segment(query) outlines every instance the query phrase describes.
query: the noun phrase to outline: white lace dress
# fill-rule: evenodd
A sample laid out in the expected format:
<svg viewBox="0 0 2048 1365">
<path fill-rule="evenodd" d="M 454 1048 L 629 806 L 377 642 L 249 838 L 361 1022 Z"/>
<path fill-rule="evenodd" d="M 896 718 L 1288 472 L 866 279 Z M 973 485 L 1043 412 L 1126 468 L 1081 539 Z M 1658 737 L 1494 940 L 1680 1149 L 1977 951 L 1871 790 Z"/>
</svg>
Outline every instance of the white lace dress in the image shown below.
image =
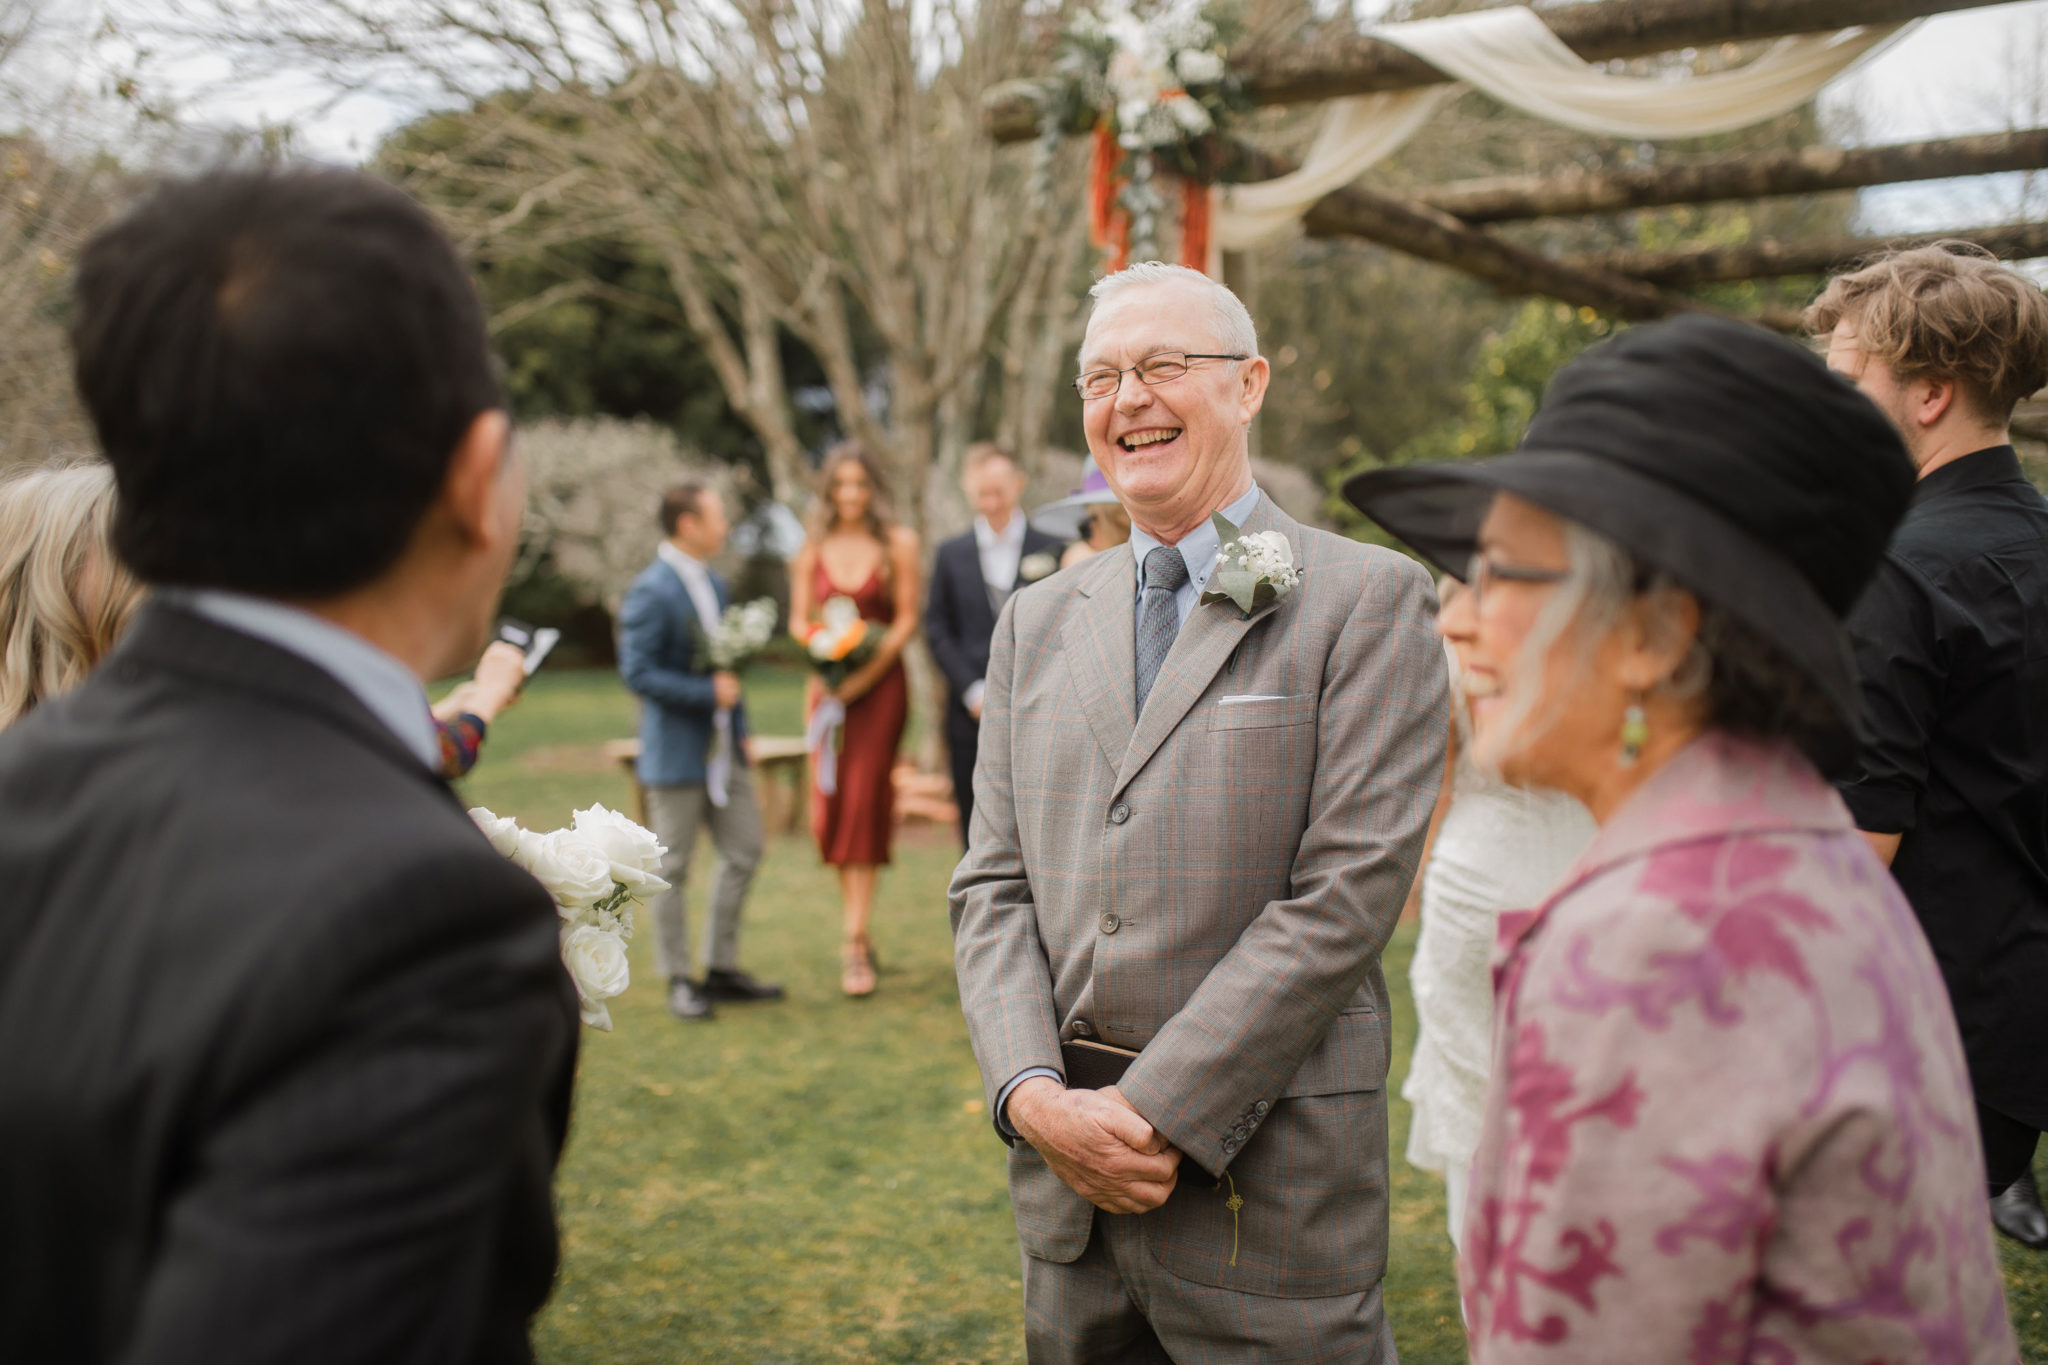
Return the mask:
<svg viewBox="0 0 2048 1365">
<path fill-rule="evenodd" d="M 1453 776 L 1452 798 L 1423 873 L 1419 936 L 1410 974 L 1419 1027 L 1412 1063 L 1401 1093 L 1413 1110 L 1406 1158 L 1415 1166 L 1445 1175 L 1452 1241 L 1460 1239 L 1467 1172 L 1477 1143 L 1489 1073 L 1492 996 L 1490 965 L 1498 916 L 1505 911 L 1534 908 L 1555 884 L 1594 834 L 1595 825 L 1582 804 L 1563 794 L 1517 789 L 1480 772 L 1469 762 L 1470 730 L 1458 705 L 1459 757 Z"/>
</svg>

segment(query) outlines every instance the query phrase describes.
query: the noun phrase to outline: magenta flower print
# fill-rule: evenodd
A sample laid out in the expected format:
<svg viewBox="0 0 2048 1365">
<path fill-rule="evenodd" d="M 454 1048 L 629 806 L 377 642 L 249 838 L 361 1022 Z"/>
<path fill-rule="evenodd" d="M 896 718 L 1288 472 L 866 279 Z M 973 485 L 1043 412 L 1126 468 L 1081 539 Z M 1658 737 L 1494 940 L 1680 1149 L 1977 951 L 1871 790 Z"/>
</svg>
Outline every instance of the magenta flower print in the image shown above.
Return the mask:
<svg viewBox="0 0 2048 1365">
<path fill-rule="evenodd" d="M 1987 1219 L 1968 1077 L 1945 988 L 1917 923 L 1834 794 L 1794 751 L 1707 736 L 1659 771 L 1602 829 L 1567 881 L 1539 911 L 1501 926 L 1493 1079 L 1471 1180 L 1461 1275 L 1474 1365 L 1580 1365 L 1648 1361 L 1706 1365 L 1788 1365 L 1798 1362 L 2009 1365 L 2016 1357 Z"/>
</svg>

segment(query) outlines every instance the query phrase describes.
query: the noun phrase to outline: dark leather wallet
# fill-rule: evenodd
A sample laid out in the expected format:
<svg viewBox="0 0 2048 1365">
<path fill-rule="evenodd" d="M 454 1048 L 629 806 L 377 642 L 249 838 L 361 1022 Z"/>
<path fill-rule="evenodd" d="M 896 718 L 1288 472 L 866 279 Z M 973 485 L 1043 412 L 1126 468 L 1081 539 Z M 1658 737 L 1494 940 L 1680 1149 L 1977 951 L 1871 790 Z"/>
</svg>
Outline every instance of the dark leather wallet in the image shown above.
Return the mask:
<svg viewBox="0 0 2048 1365">
<path fill-rule="evenodd" d="M 1101 1089 L 1116 1085 L 1139 1052 L 1085 1040 L 1072 1040 L 1060 1044 L 1066 1084 L 1069 1089 Z"/>
</svg>

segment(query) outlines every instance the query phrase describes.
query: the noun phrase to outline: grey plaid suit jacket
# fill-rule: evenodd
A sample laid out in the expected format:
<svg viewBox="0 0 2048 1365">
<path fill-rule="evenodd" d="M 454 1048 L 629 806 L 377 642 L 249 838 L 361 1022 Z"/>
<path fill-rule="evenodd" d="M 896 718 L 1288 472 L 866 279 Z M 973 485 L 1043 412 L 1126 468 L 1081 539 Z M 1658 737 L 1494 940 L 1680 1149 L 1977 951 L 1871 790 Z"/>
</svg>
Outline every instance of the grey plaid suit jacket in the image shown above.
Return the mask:
<svg viewBox="0 0 2048 1365">
<path fill-rule="evenodd" d="M 1180 632 L 1141 717 L 1135 716 L 1134 563 L 1127 549 L 1098 555 L 1014 596 L 999 620 L 988 674 L 970 846 L 949 892 L 962 1005 L 992 1107 L 1002 1085 L 1029 1066 L 1061 1067 L 1060 1041 L 1083 1036 L 1142 1051 L 1120 1089 L 1185 1156 L 1175 1194 L 1142 1219 L 1156 1260 L 1183 1280 L 1274 1296 L 1315 1297 L 1370 1289 L 1384 1269 L 1387 1233 L 1385 1100 L 1389 1012 L 1379 957 L 1412 882 L 1443 768 L 1449 700 L 1429 578 L 1400 554 L 1303 527 L 1263 498 L 1243 529 L 1284 532 L 1303 574 L 1297 590 L 1245 619 L 1230 605 L 1197 606 Z M 1086 1248 L 1095 1211 L 1021 1141 L 1009 1153 L 1010 1193 L 1024 1251 L 1046 1261 L 1071 1262 Z"/>
</svg>

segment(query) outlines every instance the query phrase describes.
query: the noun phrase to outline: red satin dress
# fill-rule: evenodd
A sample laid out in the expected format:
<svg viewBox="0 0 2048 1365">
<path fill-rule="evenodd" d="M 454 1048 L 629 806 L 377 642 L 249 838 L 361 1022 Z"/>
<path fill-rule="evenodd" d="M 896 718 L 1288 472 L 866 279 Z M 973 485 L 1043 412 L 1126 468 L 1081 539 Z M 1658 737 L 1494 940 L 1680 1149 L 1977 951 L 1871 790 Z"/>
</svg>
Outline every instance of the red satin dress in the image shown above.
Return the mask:
<svg viewBox="0 0 2048 1365">
<path fill-rule="evenodd" d="M 893 767 L 907 721 L 909 696 L 905 671 L 899 659 L 870 690 L 847 708 L 837 765 L 837 792 L 829 797 L 813 788 L 812 824 L 824 863 L 831 865 L 880 865 L 889 863 L 893 815 Z M 866 620 L 888 627 L 895 619 L 894 599 L 877 568 L 857 591 L 847 592 L 831 581 L 819 556 L 813 574 L 812 595 L 819 604 L 834 596 L 852 597 Z M 813 706 L 819 693 L 815 680 L 810 695 Z"/>
</svg>

